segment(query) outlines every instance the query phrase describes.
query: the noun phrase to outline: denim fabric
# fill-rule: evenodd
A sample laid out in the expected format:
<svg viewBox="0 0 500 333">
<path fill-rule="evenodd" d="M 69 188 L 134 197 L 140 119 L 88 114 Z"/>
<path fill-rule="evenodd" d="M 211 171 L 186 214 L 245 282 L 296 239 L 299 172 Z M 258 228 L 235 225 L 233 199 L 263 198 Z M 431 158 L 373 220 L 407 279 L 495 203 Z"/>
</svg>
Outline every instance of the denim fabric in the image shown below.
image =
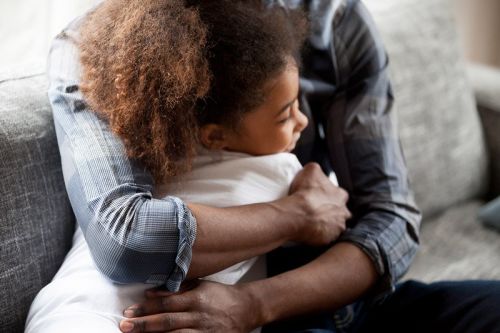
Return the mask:
<svg viewBox="0 0 500 333">
<path fill-rule="evenodd" d="M 500 333 L 500 317 L 497 312 L 500 307 L 500 281 L 493 281 L 477 280 L 475 281 L 446 281 L 427 284 L 415 281 L 407 281 L 397 286 L 396 291 L 383 302 L 368 309 L 364 316 L 349 332 L 356 333 L 382 332 L 391 333 L 403 332 L 408 333 L 419 333 L 423 332 L 430 333 Z"/>
<path fill-rule="evenodd" d="M 334 315 L 334 326 L 327 325 L 323 322 L 316 320 L 316 325 L 305 328 L 310 322 L 301 323 L 299 319 L 275 330 L 264 330 L 263 333 L 271 332 L 276 333 L 371 333 L 375 332 L 396 333 L 444 333 L 500 333 L 500 317 L 497 312 L 500 307 L 500 281 L 475 280 L 477 281 L 446 281 L 427 284 L 415 281 L 407 281 L 397 285 L 395 292 L 380 302 L 374 303 L 358 302 L 338 310 Z"/>
</svg>

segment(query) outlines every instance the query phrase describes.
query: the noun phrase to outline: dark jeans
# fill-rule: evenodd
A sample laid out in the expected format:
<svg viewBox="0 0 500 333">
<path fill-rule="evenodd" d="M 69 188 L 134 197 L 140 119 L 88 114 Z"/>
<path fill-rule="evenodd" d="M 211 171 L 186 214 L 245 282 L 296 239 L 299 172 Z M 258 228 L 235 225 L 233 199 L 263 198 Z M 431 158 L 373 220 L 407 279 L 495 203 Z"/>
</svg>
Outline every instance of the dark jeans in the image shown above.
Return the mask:
<svg viewBox="0 0 500 333">
<path fill-rule="evenodd" d="M 369 306 L 359 303 L 349 307 L 350 310 L 342 309 L 344 318 L 342 328 L 336 328 L 338 316 L 319 315 L 305 319 L 296 319 L 270 325 L 264 328 L 263 333 L 341 333 L 345 332 L 354 333 L 371 333 L 375 332 L 396 333 L 491 333 L 500 332 L 500 281 L 470 280 L 472 281 L 439 282 L 428 284 L 415 281 L 408 281 L 398 285 L 395 292 L 382 303 Z"/>
<path fill-rule="evenodd" d="M 440 333 L 487 333 L 500 332 L 500 281 L 470 280 L 472 281 L 438 282 L 429 284 L 413 281 L 409 281 L 399 285 L 395 293 L 379 306 L 374 306 L 366 312 L 366 317 L 360 320 L 358 326 L 347 332 L 417 332 Z"/>
<path fill-rule="evenodd" d="M 360 302 L 344 308 L 333 314 L 320 314 L 271 324 L 263 328 L 263 333 L 371 333 L 376 332 L 397 333 L 500 333 L 500 281 L 470 280 L 472 281 L 437 282 L 428 284 L 415 281 L 409 281 L 401 283 L 397 286 L 395 292 L 386 298 L 383 302 L 370 305 Z M 273 257 L 268 257 L 269 270 L 273 273 L 272 265 L 279 270 L 284 271 L 305 263 L 297 258 L 311 260 L 317 253 L 304 255 L 297 253 L 291 256 L 288 248 L 285 258 L 275 253 Z"/>
</svg>

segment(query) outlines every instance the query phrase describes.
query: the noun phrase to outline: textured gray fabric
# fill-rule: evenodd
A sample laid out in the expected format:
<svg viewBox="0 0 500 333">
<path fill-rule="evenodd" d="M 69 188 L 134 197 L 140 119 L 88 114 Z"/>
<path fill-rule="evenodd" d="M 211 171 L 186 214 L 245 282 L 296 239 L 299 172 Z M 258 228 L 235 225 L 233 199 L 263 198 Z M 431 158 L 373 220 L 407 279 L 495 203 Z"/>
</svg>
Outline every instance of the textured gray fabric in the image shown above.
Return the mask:
<svg viewBox="0 0 500 333">
<path fill-rule="evenodd" d="M 421 248 L 405 279 L 417 279 L 425 281 L 470 279 L 500 279 L 500 233 L 485 227 L 477 220 L 478 209 L 485 203 L 478 201 L 471 201 L 461 204 L 449 209 L 440 216 L 423 223 L 421 231 Z"/>
<path fill-rule="evenodd" d="M 469 80 L 471 83 L 478 105 L 500 111 L 500 69 L 484 65 L 471 63 L 467 67 L 467 72 Z"/>
<path fill-rule="evenodd" d="M 425 216 L 430 216 L 458 202 L 475 197 L 485 191 L 487 180 L 486 166 L 487 162 L 482 132 L 471 91 L 465 73 L 465 66 L 461 58 L 449 1 L 423 0 L 390 0 L 380 1 L 370 0 L 366 3 L 372 11 L 383 37 L 390 59 L 398 119 L 401 139 L 408 166 L 417 203 Z"/>
<path fill-rule="evenodd" d="M 483 125 L 490 157 L 491 177 L 491 191 L 493 195 L 500 195 L 500 70 L 485 66 L 477 65 L 468 66 L 468 74 L 474 90 L 479 111 Z"/>
<path fill-rule="evenodd" d="M 73 225 L 73 217 L 64 186 L 51 112 L 46 95 L 46 81 L 44 75 L 30 76 L 16 75 L 17 79 L 9 79 L 4 75 L 0 75 L 0 176 L 2 180 L 0 186 L 0 332 L 22 332 L 25 318 L 32 300 L 41 287 L 50 281 L 63 259 L 70 245 Z"/>
</svg>

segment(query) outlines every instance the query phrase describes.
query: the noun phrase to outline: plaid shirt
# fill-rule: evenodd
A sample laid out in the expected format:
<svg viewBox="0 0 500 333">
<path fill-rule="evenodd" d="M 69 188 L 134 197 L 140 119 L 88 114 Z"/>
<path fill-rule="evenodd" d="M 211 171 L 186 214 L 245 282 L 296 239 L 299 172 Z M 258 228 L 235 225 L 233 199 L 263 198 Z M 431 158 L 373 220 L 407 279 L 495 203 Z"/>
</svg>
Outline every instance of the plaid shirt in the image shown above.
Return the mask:
<svg viewBox="0 0 500 333">
<path fill-rule="evenodd" d="M 335 170 L 340 184 L 350 195 L 349 205 L 354 217 L 340 240 L 351 242 L 362 248 L 373 261 L 382 278 L 379 291 L 383 294 L 393 289 L 395 283 L 409 267 L 418 246 L 418 234 L 420 215 L 414 203 L 408 183 L 406 167 L 397 135 L 391 118 L 392 94 L 387 71 L 388 60 L 373 22 L 363 5 L 357 0 L 269 0 L 270 6 L 274 3 L 291 8 L 303 6 L 310 14 L 311 30 L 303 60 L 300 101 L 302 110 L 309 118 L 309 126 L 304 132 L 296 150 L 301 162 L 315 161 L 320 163 L 325 171 Z M 78 222 L 84 234 L 98 268 L 112 280 L 122 283 L 138 282 L 165 283 L 170 290 L 176 290 L 185 277 L 191 261 L 192 247 L 196 234 L 196 221 L 186 205 L 179 198 L 156 199 L 152 197 L 153 178 L 138 162 L 127 158 L 123 144 L 109 129 L 106 122 L 88 109 L 78 88 L 80 68 L 76 44 L 78 19 L 55 39 L 49 57 L 49 98 L 52 106 L 67 191 Z"/>
</svg>

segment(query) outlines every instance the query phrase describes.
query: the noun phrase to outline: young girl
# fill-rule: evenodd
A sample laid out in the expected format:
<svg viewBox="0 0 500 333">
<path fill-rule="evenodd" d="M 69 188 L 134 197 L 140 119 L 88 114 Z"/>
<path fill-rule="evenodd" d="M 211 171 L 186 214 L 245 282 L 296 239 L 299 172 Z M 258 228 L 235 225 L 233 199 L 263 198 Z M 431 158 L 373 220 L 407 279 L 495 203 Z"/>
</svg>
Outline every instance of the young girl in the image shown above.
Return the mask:
<svg viewBox="0 0 500 333">
<path fill-rule="evenodd" d="M 178 0 L 160 1 L 129 1 L 107 0 L 84 19 L 80 31 L 81 35 L 82 89 L 91 108 L 107 121 L 113 132 L 121 138 L 130 157 L 139 161 L 150 171 L 156 182 L 155 197 L 176 196 L 187 202 L 223 207 L 275 200 L 287 194 L 289 185 L 301 166 L 292 151 L 308 121 L 299 109 L 299 55 L 306 30 L 306 23 L 301 12 L 285 12 L 282 8 L 264 9 L 254 4 L 224 0 L 188 2 Z M 119 332 L 118 325 L 124 308 L 141 300 L 144 290 L 152 286 L 144 284 L 117 286 L 103 277 L 95 267 L 81 229 L 77 228 L 72 249 L 52 282 L 41 291 L 33 303 L 27 321 L 26 332 L 59 332 L 71 327 L 72 332 Z M 206 278 L 223 283 L 234 283 L 266 277 L 265 261 L 252 258 L 218 272 Z"/>
</svg>

